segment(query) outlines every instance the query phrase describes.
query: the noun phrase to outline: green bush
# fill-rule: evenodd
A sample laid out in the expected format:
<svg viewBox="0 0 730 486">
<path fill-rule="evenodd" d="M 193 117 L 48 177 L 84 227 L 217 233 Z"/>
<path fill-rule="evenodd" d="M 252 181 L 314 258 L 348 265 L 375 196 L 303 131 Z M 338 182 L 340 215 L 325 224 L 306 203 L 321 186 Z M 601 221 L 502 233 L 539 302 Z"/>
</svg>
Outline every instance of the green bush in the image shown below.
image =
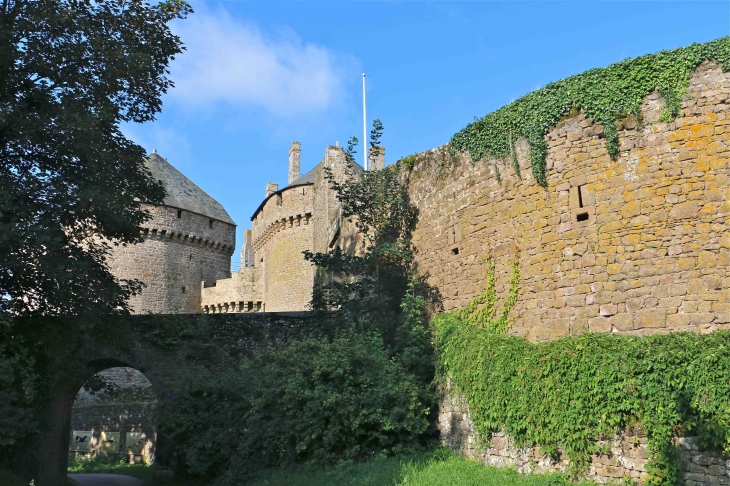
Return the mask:
<svg viewBox="0 0 730 486">
<path fill-rule="evenodd" d="M 688 333 L 637 337 L 590 333 L 539 344 L 531 343 L 522 338 L 491 333 L 482 328 L 465 323 L 453 314 L 439 314 L 433 321 L 441 383 L 450 377 L 456 393 L 465 396 L 479 440 L 488 440 L 493 432 L 504 431 L 515 439 L 517 446 L 539 446 L 551 454 L 562 448 L 571 460 L 572 473 L 578 474 L 588 466 L 590 455 L 603 452 L 596 442 L 600 439 L 609 439 L 628 427 L 639 426 L 647 432 L 651 459 L 648 465 L 650 485 L 681 485 L 681 465 L 673 439 L 679 434 L 698 435 L 704 448 L 730 452 L 730 332 L 722 331 L 704 335 Z"/>
<path fill-rule="evenodd" d="M 301 339 L 284 348 L 262 352 L 255 359 L 247 359 L 236 369 L 218 372 L 205 371 L 189 383 L 187 391 L 160 406 L 160 421 L 164 430 L 177 443 L 188 474 L 217 479 L 218 484 L 240 484 L 252 472 L 260 468 L 300 463 L 323 464 L 346 460 L 357 460 L 416 448 L 430 437 L 430 403 L 423 403 L 422 385 L 417 377 L 391 356 L 377 334 L 350 329 L 341 331 L 332 339 L 314 336 Z"/>
</svg>

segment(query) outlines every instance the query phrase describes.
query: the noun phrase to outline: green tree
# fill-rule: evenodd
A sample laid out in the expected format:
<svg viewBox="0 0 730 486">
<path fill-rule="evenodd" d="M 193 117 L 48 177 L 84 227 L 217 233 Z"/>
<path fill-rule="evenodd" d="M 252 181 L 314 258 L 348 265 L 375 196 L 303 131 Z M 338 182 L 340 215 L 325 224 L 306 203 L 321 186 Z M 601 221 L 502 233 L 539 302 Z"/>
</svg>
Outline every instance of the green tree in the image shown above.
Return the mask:
<svg viewBox="0 0 730 486">
<path fill-rule="evenodd" d="M 401 300 L 405 294 L 413 259 L 413 251 L 410 237 L 417 219 L 417 208 L 411 204 L 406 187 L 400 182 L 399 166 L 391 166 L 381 170 L 365 172 L 360 178 L 351 172 L 343 181 L 338 181 L 328 171 L 327 178 L 341 206 L 342 217 L 355 225 L 365 244 L 362 254 L 344 253 L 337 248 L 324 253 L 305 252 L 305 258 L 316 265 L 321 274 L 328 275 L 314 289 L 312 307 L 316 310 L 337 308 L 347 311 L 355 318 L 377 314 L 399 313 Z M 379 120 L 374 120 L 369 149 L 372 157 L 378 154 L 383 127 Z M 353 136 L 348 143 L 346 157 L 352 162 L 358 140 Z"/>
<path fill-rule="evenodd" d="M 341 207 L 341 216 L 353 223 L 364 242 L 363 252 L 356 254 L 348 253 L 335 248 L 325 253 L 305 252 L 305 258 L 315 264 L 320 275 L 328 277 L 319 280 L 313 291 L 312 308 L 316 310 L 338 309 L 342 314 L 345 322 L 354 322 L 361 332 L 374 332 L 380 335 L 392 358 L 400 363 L 419 380 L 421 403 L 432 404 L 434 398 L 431 383 L 434 371 L 433 351 L 426 319 L 426 303 L 434 297 L 423 277 L 416 277 L 414 270 L 414 251 L 411 238 L 418 216 L 418 210 L 411 202 L 398 165 L 392 165 L 381 170 L 365 172 L 360 177 L 352 173 L 340 182 L 328 172 L 327 177 Z M 383 126 L 380 120 L 374 120 L 369 142 L 371 159 L 379 155 Z M 353 163 L 357 139 L 351 137 L 345 156 Z"/>
<path fill-rule="evenodd" d="M 127 312 L 127 297 L 139 289 L 139 281 L 118 281 L 110 272 L 106 258 L 112 246 L 137 242 L 141 223 L 148 217 L 143 203 L 161 204 L 165 191 L 144 167 L 145 150 L 121 134 L 120 123 L 152 121 L 161 108 L 161 96 L 173 85 L 167 74 L 170 61 L 184 49 L 179 38 L 171 33 L 168 23 L 193 11 L 184 0 L 166 0 L 155 5 L 139 0 L 1 0 L 0 10 L 0 311 L 20 315 L 97 315 Z"/>
</svg>

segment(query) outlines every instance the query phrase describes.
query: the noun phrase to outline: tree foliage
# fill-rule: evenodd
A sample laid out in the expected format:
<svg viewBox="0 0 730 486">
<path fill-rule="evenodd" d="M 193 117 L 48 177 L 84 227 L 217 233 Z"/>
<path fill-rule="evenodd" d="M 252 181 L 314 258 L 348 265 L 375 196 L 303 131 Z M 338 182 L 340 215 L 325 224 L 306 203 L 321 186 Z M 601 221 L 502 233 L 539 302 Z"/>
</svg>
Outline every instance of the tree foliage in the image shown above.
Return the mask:
<svg viewBox="0 0 730 486">
<path fill-rule="evenodd" d="M 398 362 L 391 359 L 378 334 L 358 332 L 351 328 L 341 330 L 332 338 L 314 335 L 297 340 L 282 349 L 262 349 L 255 357 L 242 360 L 240 366 L 201 373 L 188 381 L 175 400 L 163 403 L 159 416 L 164 431 L 175 440 L 186 472 L 218 484 L 244 484 L 247 477 L 264 467 L 290 465 L 296 463 L 322 464 L 361 459 L 416 448 L 428 435 L 430 406 L 421 401 L 420 382 Z"/>
<path fill-rule="evenodd" d="M 167 70 L 170 61 L 183 50 L 180 39 L 171 33 L 168 23 L 192 12 L 184 0 L 167 0 L 154 5 L 141 0 L 3 0 L 0 6 L 0 244 L 0 311 L 21 315 L 108 314 L 127 310 L 127 296 L 139 289 L 139 282 L 120 282 L 111 275 L 106 258 L 111 245 L 135 243 L 139 237 L 139 227 L 147 216 L 143 203 L 161 203 L 165 191 L 144 167 L 144 150 L 121 133 L 120 122 L 149 122 L 161 108 L 161 97 L 172 85 Z"/>
<path fill-rule="evenodd" d="M 305 258 L 314 263 L 320 273 L 327 276 L 315 287 L 312 303 L 313 309 L 319 310 L 336 308 L 346 310 L 355 318 L 377 313 L 399 313 L 401 300 L 405 292 L 413 260 L 411 237 L 417 218 L 417 208 L 411 203 L 406 187 L 400 182 L 399 166 L 390 166 L 381 170 L 365 172 L 360 177 L 351 172 L 344 180 L 338 181 L 329 170 L 326 177 L 341 207 L 341 217 L 354 225 L 363 242 L 363 250 L 360 254 L 343 252 L 338 247 L 321 254 L 305 251 Z M 378 155 L 383 128 L 380 120 L 374 120 L 369 149 L 371 158 Z M 348 143 L 346 157 L 352 162 L 357 139 L 353 136 Z"/>
</svg>

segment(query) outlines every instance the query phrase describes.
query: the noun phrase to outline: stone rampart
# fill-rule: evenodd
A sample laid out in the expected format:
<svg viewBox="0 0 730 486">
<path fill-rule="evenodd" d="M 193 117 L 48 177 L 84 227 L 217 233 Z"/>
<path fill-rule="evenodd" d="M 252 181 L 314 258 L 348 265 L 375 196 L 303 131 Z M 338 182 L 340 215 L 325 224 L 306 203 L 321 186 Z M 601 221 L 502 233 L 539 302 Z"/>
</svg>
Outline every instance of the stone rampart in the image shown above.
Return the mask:
<svg viewBox="0 0 730 486">
<path fill-rule="evenodd" d="M 213 287 L 203 287 L 201 297 L 201 309 L 205 313 L 240 312 L 256 312 L 262 310 L 261 274 L 262 267 L 242 267 L 240 272 L 233 272 L 230 279 L 218 280 Z"/>
<path fill-rule="evenodd" d="M 679 119 L 666 123 L 658 119 L 664 102 L 656 93 L 647 97 L 642 107 L 643 126 L 631 116 L 619 121 L 620 153 L 614 160 L 606 150 L 603 127 L 575 112 L 552 128 L 547 136 L 547 187 L 538 186 L 531 173 L 528 147 L 523 139 L 515 145 L 522 176 L 518 179 L 510 163 L 502 160 L 471 161 L 467 154 L 451 155 L 446 146 L 417 155 L 413 169 L 405 171 L 410 194 L 420 213 L 414 238 L 418 271 L 437 289 L 443 310 L 462 308 L 486 287 L 485 258 L 490 254 L 496 264 L 497 285 L 501 295 L 507 292 L 511 261 L 518 259 L 520 275 L 518 300 L 511 313 L 510 332 L 533 341 L 544 341 L 587 331 L 641 335 L 682 331 L 707 332 L 730 327 L 730 229 L 726 221 L 730 210 L 730 124 L 727 100 L 730 95 L 730 75 L 713 62 L 705 62 L 692 74 Z M 534 449 L 517 449 L 508 436 L 496 434 L 485 449 L 477 445 L 466 404 L 444 391 L 439 418 L 443 444 L 490 465 L 514 467 L 521 471 L 565 471 L 566 457 L 554 461 Z M 595 456 L 587 477 L 602 483 L 624 477 L 640 479 L 646 475 L 646 438 L 627 430 L 627 435 L 608 442 L 612 456 Z M 717 454 L 700 451 L 694 438 L 679 439 L 687 485 L 728 484 L 729 464 Z"/>
<path fill-rule="evenodd" d="M 657 95 L 649 96 L 643 106 L 644 126 L 638 127 L 632 117 L 620 121 L 620 154 L 614 161 L 607 152 L 602 127 L 578 113 L 557 124 L 548 134 L 548 185 L 544 188 L 537 184 L 531 174 L 526 143 L 516 144 L 522 179 L 516 177 L 510 164 L 500 161 L 470 161 L 465 153 L 456 159 L 444 147 L 418 155 L 413 170 L 407 172 L 410 195 L 421 212 L 413 240 L 416 249 L 418 269 L 440 293 L 444 310 L 462 307 L 486 285 L 484 259 L 490 253 L 496 262 L 498 287 L 505 291 L 510 273 L 509 262 L 518 258 L 521 277 L 518 300 L 512 312 L 512 332 L 537 342 L 590 330 L 638 335 L 676 331 L 710 331 L 730 327 L 730 274 L 730 233 L 726 219 L 730 210 L 728 161 L 730 141 L 727 98 L 730 91 L 730 73 L 723 73 L 715 63 L 706 62 L 693 73 L 680 117 L 669 124 L 657 120 L 662 101 Z M 501 170 L 501 183 L 497 180 L 494 164 Z"/>
</svg>

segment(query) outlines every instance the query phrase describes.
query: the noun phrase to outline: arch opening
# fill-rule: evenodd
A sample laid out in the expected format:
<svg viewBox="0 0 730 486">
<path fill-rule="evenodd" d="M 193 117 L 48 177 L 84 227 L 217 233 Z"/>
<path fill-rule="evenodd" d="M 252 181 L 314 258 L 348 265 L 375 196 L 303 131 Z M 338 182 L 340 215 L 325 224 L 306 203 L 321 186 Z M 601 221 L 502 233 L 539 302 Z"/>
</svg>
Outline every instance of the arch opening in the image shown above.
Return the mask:
<svg viewBox="0 0 730 486">
<path fill-rule="evenodd" d="M 70 416 L 69 453 L 69 464 L 75 463 L 83 458 L 89 459 L 103 456 L 111 461 L 150 464 L 154 460 L 157 438 L 155 411 L 158 400 L 152 384 L 144 374 L 135 368 L 124 366 L 113 366 L 106 368 L 90 377 L 78 390 L 75 396 Z"/>
</svg>

